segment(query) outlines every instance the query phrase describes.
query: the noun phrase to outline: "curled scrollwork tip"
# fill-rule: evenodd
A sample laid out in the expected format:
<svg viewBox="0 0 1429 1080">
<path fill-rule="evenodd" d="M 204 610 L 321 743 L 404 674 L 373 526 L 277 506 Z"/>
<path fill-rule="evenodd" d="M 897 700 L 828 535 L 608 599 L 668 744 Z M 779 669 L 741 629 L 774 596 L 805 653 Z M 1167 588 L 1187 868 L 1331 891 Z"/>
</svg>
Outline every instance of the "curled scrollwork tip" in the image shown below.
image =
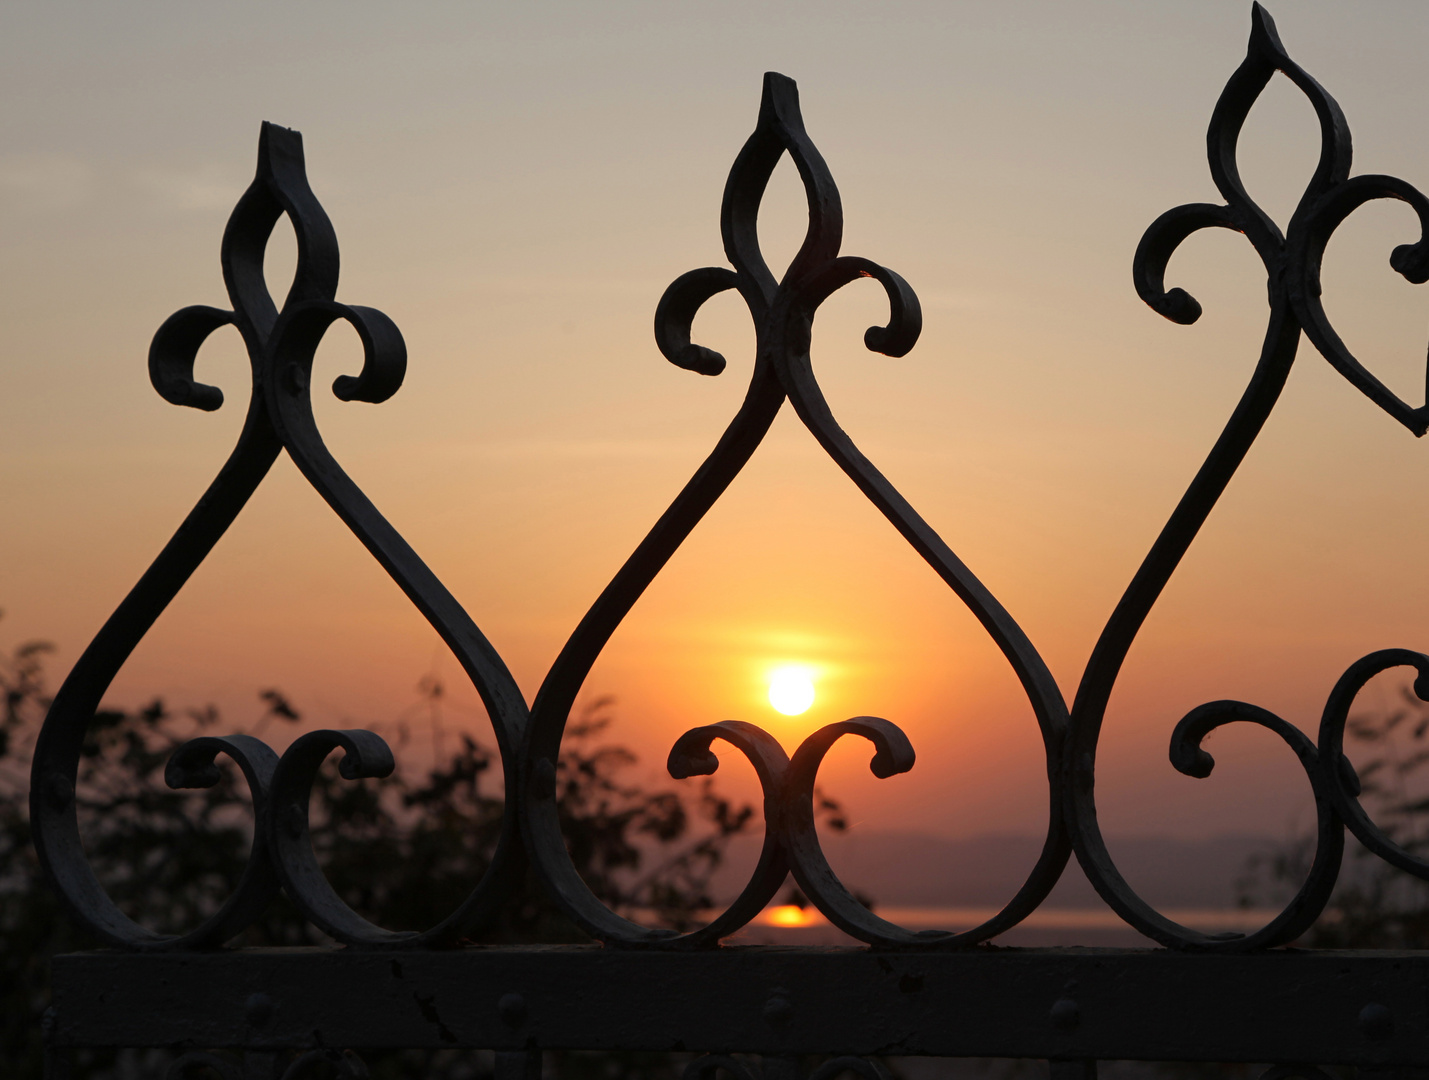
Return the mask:
<svg viewBox="0 0 1429 1080">
<path fill-rule="evenodd" d="M 876 266 L 870 271 L 865 271 L 863 276 L 873 278 L 883 285 L 890 304 L 890 318 L 887 326 L 871 326 L 865 331 L 864 344 L 871 351 L 896 358 L 909 354 L 921 335 L 922 325 L 921 306 L 915 292 L 901 276 L 885 267 Z"/>
<path fill-rule="evenodd" d="M 148 364 L 151 383 L 160 396 L 172 404 L 212 412 L 221 407 L 225 396 L 220 388 L 195 381 L 194 366 L 199 348 L 212 332 L 234 321 L 232 312 L 207 306 L 195 305 L 180 310 L 166 320 L 156 332 L 150 346 Z"/>
<path fill-rule="evenodd" d="M 347 318 L 357 331 L 364 347 L 364 365 L 358 376 L 338 375 L 332 385 L 334 396 L 345 402 L 359 401 L 378 405 L 394 395 L 404 382 L 407 363 L 407 352 L 404 338 L 393 321 L 378 309 L 354 305 L 348 308 Z"/>
<path fill-rule="evenodd" d="M 1215 767 L 1215 758 L 1201 747 L 1202 742 L 1215 728 L 1239 719 L 1250 719 L 1246 711 L 1256 708 L 1237 701 L 1220 700 L 1201 705 L 1187 713 L 1175 727 L 1170 740 L 1169 755 L 1172 766 L 1183 775 L 1200 779 L 1209 778 Z"/>
<path fill-rule="evenodd" d="M 159 394 L 172 404 L 197 409 L 201 411 L 216 411 L 222 406 L 224 399 L 223 391 L 217 387 L 192 381 L 161 387 Z"/>
<path fill-rule="evenodd" d="M 1215 760 L 1211 754 L 1198 746 L 1193 746 L 1187 743 L 1173 743 L 1171 758 L 1173 766 L 1176 770 L 1184 775 L 1200 779 L 1208 778 L 1214 770 Z"/>
<path fill-rule="evenodd" d="M 306 773 L 305 783 L 310 784 L 323 760 L 335 749 L 343 749 L 344 755 L 339 764 L 340 775 L 349 780 L 386 777 L 395 770 L 395 760 L 390 747 L 382 737 L 374 732 L 360 729 L 333 730 L 326 729 L 309 732 L 296 739 L 283 756 L 279 769 L 288 773 L 276 786 L 294 782 L 293 777 Z"/>
<path fill-rule="evenodd" d="M 726 290 L 738 288 L 738 277 L 727 268 L 707 267 L 683 274 L 668 286 L 657 305 L 654 328 L 657 345 L 667 360 L 681 368 L 710 376 L 718 375 L 725 369 L 726 361 L 720 353 L 691 342 L 692 323 L 701 306 L 712 297 Z"/>
<path fill-rule="evenodd" d="M 864 340 L 865 346 L 869 351 L 894 356 L 906 354 L 906 349 L 901 353 L 891 351 L 897 347 L 898 343 L 893 340 L 893 336 L 887 327 L 879 326 L 871 326 L 865 331 Z"/>
<path fill-rule="evenodd" d="M 667 761 L 667 768 L 672 778 L 681 779 L 715 773 L 719 766 L 719 758 L 712 752 L 715 740 L 723 740 L 742 752 L 749 760 L 767 787 L 783 775 L 788 759 L 777 740 L 755 725 L 740 721 L 723 721 L 717 723 L 694 728 L 681 735 L 672 748 Z"/>
<path fill-rule="evenodd" d="M 1196 778 L 1207 778 L 1214 769 L 1215 759 L 1200 746 L 1214 730 L 1236 722 L 1256 725 L 1274 733 L 1293 750 L 1311 776 L 1312 782 L 1318 773 L 1317 752 L 1313 743 L 1296 727 L 1275 714 L 1259 706 L 1236 700 L 1224 699 L 1204 704 L 1188 712 L 1176 726 L 1171 737 L 1169 754 L 1172 765 L 1182 774 Z"/>
<path fill-rule="evenodd" d="M 165 766 L 165 783 L 172 789 L 202 789 L 214 787 L 221 780 L 221 771 L 217 765 L 215 752 L 195 751 L 191 743 L 179 748 Z"/>
<path fill-rule="evenodd" d="M 870 716 L 860 716 L 825 726 L 808 737 L 796 752 L 794 760 L 794 771 L 808 775 L 811 784 L 813 772 L 829 748 L 844 734 L 856 734 L 874 743 L 875 753 L 870 762 L 870 771 L 878 778 L 885 779 L 911 770 L 916 760 L 916 754 L 908 737 L 899 727 L 886 719 Z"/>
<path fill-rule="evenodd" d="M 709 747 L 709 739 L 691 738 L 692 735 L 698 736 L 698 729 L 681 737 L 671 749 L 667 762 L 667 770 L 673 779 L 684 779 L 694 776 L 712 775 L 718 770 L 719 760 Z"/>
<path fill-rule="evenodd" d="M 914 763 L 914 753 L 910 744 L 905 755 L 896 749 L 881 745 L 870 762 L 870 770 L 877 778 L 884 779 L 910 771 Z"/>
<path fill-rule="evenodd" d="M 669 360 L 677 366 L 706 376 L 716 376 L 722 373 L 727 365 L 725 357 L 717 351 L 695 344 L 689 344 L 679 349 Z"/>
<path fill-rule="evenodd" d="M 1203 309 L 1199 302 L 1184 289 L 1178 287 L 1170 290 L 1150 303 L 1153 309 L 1168 319 L 1182 325 L 1193 325 L 1202 315 Z"/>
<path fill-rule="evenodd" d="M 340 319 L 349 323 L 357 333 L 363 348 L 363 366 L 358 376 L 340 375 L 333 382 L 333 394 L 344 402 L 358 401 L 380 404 L 395 394 L 404 381 L 407 363 L 406 345 L 400 331 L 388 316 L 377 309 L 322 300 L 303 302 L 284 314 L 274 330 L 274 369 L 288 374 L 289 389 L 299 393 L 306 390 L 316 350 L 329 326 Z"/>
<path fill-rule="evenodd" d="M 1211 732 L 1221 725 L 1245 718 L 1242 713 L 1246 706 L 1236 701 L 1221 700 L 1202 705 L 1187 713 L 1175 727 L 1170 740 L 1169 755 L 1172 766 L 1183 775 L 1200 779 L 1208 778 L 1214 770 L 1215 758 L 1201 747 L 1202 742 Z"/>
<path fill-rule="evenodd" d="M 915 764 L 916 755 L 911 742 L 901 728 L 889 721 L 875 717 L 859 717 L 849 722 L 859 724 L 858 730 L 876 744 L 876 752 L 870 763 L 870 770 L 877 778 L 884 779 L 910 771 Z"/>
<path fill-rule="evenodd" d="M 918 342 L 922 329 L 922 311 L 916 293 L 900 275 L 884 266 L 858 256 L 846 256 L 833 261 L 801 285 L 800 306 L 810 320 L 820 304 L 843 286 L 860 279 L 872 279 L 883 287 L 890 305 L 890 316 L 887 325 L 869 327 L 864 333 L 864 345 L 870 351 L 897 358 L 907 355 Z"/>
<path fill-rule="evenodd" d="M 1429 243 L 1421 241 L 1416 243 L 1396 246 L 1391 253 L 1390 260 L 1391 267 L 1412 284 L 1422 284 L 1429 280 Z"/>
<path fill-rule="evenodd" d="M 1197 321 L 1202 313 L 1202 306 L 1190 293 L 1179 287 L 1165 288 L 1165 277 L 1169 262 L 1181 243 L 1195 233 L 1206 228 L 1224 228 L 1239 232 L 1245 232 L 1245 223 L 1232 207 L 1199 203 L 1179 206 L 1164 212 L 1145 231 L 1133 257 L 1132 273 L 1134 286 L 1139 297 L 1158 314 L 1181 325 L 1189 325 Z"/>
<path fill-rule="evenodd" d="M 391 775 L 395 768 L 395 760 L 389 745 L 376 733 L 359 729 L 338 733 L 349 737 L 342 742 L 345 753 L 339 764 L 339 772 L 346 779 L 383 778 Z"/>
<path fill-rule="evenodd" d="M 241 768 L 256 796 L 262 795 L 270 781 L 279 758 L 267 744 L 252 736 L 237 734 L 226 736 L 204 736 L 192 739 L 178 747 L 169 758 L 165 768 L 165 783 L 172 789 L 201 789 L 213 787 L 220 781 L 222 773 L 216 761 L 219 754 L 227 755 Z"/>
<path fill-rule="evenodd" d="M 1420 669 L 1412 685 L 1413 690 L 1415 694 L 1421 701 L 1429 702 L 1429 667 Z"/>
</svg>

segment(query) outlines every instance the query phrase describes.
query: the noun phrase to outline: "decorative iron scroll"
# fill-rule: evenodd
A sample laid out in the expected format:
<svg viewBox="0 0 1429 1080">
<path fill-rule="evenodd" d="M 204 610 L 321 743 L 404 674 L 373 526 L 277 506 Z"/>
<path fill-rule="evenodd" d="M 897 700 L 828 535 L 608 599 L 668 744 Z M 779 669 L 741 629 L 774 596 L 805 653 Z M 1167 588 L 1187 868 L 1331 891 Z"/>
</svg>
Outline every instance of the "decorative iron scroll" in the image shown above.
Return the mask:
<svg viewBox="0 0 1429 1080">
<path fill-rule="evenodd" d="M 746 722 L 728 721 L 692 730 L 677 740 L 668 769 L 675 778 L 714 772 L 719 763 L 709 749 L 718 738 L 748 756 L 763 786 L 766 838 L 751 882 L 726 912 L 704 928 L 682 936 L 639 927 L 606 908 L 577 875 L 559 831 L 553 784 L 561 734 L 582 683 L 605 643 L 649 583 L 754 453 L 787 398 L 819 443 L 978 618 L 1001 648 L 1029 696 L 1042 730 L 1052 776 L 1066 725 L 1066 706 L 1050 672 L 1016 622 L 839 427 L 814 377 L 809 351 L 813 319 L 819 305 L 836 290 L 862 277 L 881 284 L 890 302 L 890 323 L 867 330 L 864 343 L 871 350 L 898 357 L 911 350 L 921 330 L 921 311 L 914 293 L 898 274 L 864 258 L 839 255 L 842 232 L 841 198 L 826 165 L 805 131 L 794 81 L 772 72 L 766 75 L 758 123 L 733 165 L 722 200 L 721 229 L 726 254 L 734 269 L 706 268 L 685 273 L 668 287 L 656 310 L 654 336 L 671 363 L 711 376 L 724 370 L 724 357 L 690 341 L 692 321 L 703 302 L 722 291 L 736 289 L 748 308 L 757 334 L 752 380 L 740 409 L 712 452 L 576 628 L 539 690 L 532 712 L 522 808 L 532 860 L 569 916 L 600 940 L 627 945 L 712 943 L 748 922 L 773 898 L 790 869 L 806 895 L 838 926 L 862 940 L 883 944 L 973 943 L 1005 930 L 1036 908 L 1054 884 L 1070 853 L 1061 818 L 1061 800 L 1050 798 L 1048 836 L 1042 856 L 1023 888 L 1004 912 L 967 934 L 911 933 L 873 915 L 840 884 L 821 852 L 813 818 L 812 789 L 819 765 L 830 746 L 845 733 L 861 735 L 877 747 L 871 769 L 882 778 L 910 769 L 914 751 L 901 731 L 883 718 L 859 717 L 818 730 L 788 759 L 775 738 Z M 809 222 L 805 240 L 780 281 L 775 281 L 759 249 L 755 222 L 766 185 L 784 152 L 794 161 L 807 194 Z"/>
<path fill-rule="evenodd" d="M 1392 252 L 1391 266 L 1414 284 L 1429 280 L 1429 203 L 1418 190 L 1396 178 L 1374 175 L 1350 177 L 1351 143 L 1347 121 L 1335 100 L 1289 57 L 1266 10 L 1255 3 L 1247 57 L 1228 82 L 1214 110 L 1207 137 L 1209 171 L 1226 204 L 1188 204 L 1166 212 L 1147 229 L 1134 256 L 1133 275 L 1138 293 L 1152 308 L 1173 321 L 1188 324 L 1200 317 L 1200 305 L 1182 289 L 1164 289 L 1166 264 L 1180 243 L 1200 228 L 1219 227 L 1244 233 L 1266 269 L 1270 311 L 1260 359 L 1232 416 L 1114 610 L 1088 662 L 1072 708 L 1065 784 L 1067 812 L 1081 866 L 1106 902 L 1131 926 L 1168 947 L 1238 951 L 1288 943 L 1309 928 L 1324 909 L 1338 872 L 1343 848 L 1343 820 L 1369 848 L 1420 877 L 1429 877 L 1429 865 L 1396 847 L 1369 819 L 1356 800 L 1358 787 L 1340 740 L 1353 696 L 1374 674 L 1402 664 L 1417 668 L 1416 694 L 1429 699 L 1429 658 L 1400 649 L 1374 654 L 1354 664 L 1333 690 L 1324 712 L 1318 748 L 1292 724 L 1259 707 L 1235 701 L 1213 701 L 1185 715 L 1172 734 L 1171 763 L 1187 776 L 1209 776 L 1214 761 L 1199 745 L 1211 730 L 1235 721 L 1260 725 L 1281 736 L 1303 765 L 1317 806 L 1317 846 L 1308 879 L 1279 916 L 1249 935 L 1208 936 L 1183 927 L 1160 914 L 1134 892 L 1117 871 L 1098 829 L 1094 792 L 1096 747 L 1104 712 L 1119 670 L 1143 621 L 1249 449 L 1279 397 L 1294 360 L 1302 329 L 1323 356 L 1354 386 L 1419 437 L 1429 425 L 1429 406 L 1411 407 L 1394 395 L 1350 353 L 1327 319 L 1320 298 L 1320 263 L 1332 232 L 1354 209 L 1375 198 L 1406 201 L 1420 217 L 1421 238 Z M 1321 129 L 1321 157 L 1284 233 L 1244 191 L 1236 161 L 1237 142 L 1248 112 L 1277 70 L 1290 79 L 1314 107 Z"/>
<path fill-rule="evenodd" d="M 162 324 L 150 348 L 149 367 L 154 388 L 169 402 L 211 411 L 221 407 L 224 394 L 192 377 L 197 350 L 213 331 L 232 324 L 244 338 L 253 372 L 249 408 L 238 442 L 221 471 L 163 551 L 84 652 L 57 693 L 37 742 L 32 773 L 31 810 L 37 852 L 75 918 L 109 945 L 134 949 L 204 948 L 221 944 L 237 935 L 269 905 L 280 886 L 313 924 L 342 943 L 422 945 L 449 940 L 490 917 L 504 897 L 519 863 L 515 816 L 510 814 L 487 874 L 457 911 L 427 933 L 393 933 L 375 927 L 351 910 L 326 884 L 308 836 L 309 792 L 316 768 L 334 748 L 344 749 L 341 771 L 349 779 L 390 774 L 394 761 L 383 739 L 367 731 L 314 731 L 301 736 L 281 757 L 251 735 L 196 739 L 180 748 L 167 765 L 166 780 L 172 787 L 206 787 L 218 782 L 218 754 L 236 761 L 250 788 L 257 821 L 247 870 L 227 904 L 199 927 L 178 936 L 162 936 L 131 921 L 109 898 L 84 858 L 78 829 L 75 783 L 85 732 L 111 682 L 129 654 L 234 520 L 283 450 L 445 640 L 468 674 L 491 715 L 510 789 L 515 787 L 514 761 L 528 721 L 525 702 L 504 664 L 472 620 L 327 452 L 313 418 L 310 388 L 314 354 L 327 329 L 339 319 L 352 325 L 362 342 L 365 362 L 358 375 L 338 375 L 332 390 L 341 400 L 381 403 L 401 388 L 407 352 L 398 328 L 378 310 L 335 302 L 339 259 L 335 232 L 306 180 L 301 136 L 293 131 L 265 123 L 260 136 L 257 175 L 233 211 L 223 237 L 221 261 L 232 310 L 188 306 Z M 286 214 L 297 237 L 296 278 L 279 312 L 262 276 L 264 252 L 273 227 Z"/>
<path fill-rule="evenodd" d="M 1317 851 L 1305 884 L 1281 914 L 1255 933 L 1209 936 L 1175 924 L 1139 897 L 1120 876 L 1097 827 L 1094 780 L 1099 729 L 1118 673 L 1139 628 L 1260 431 L 1288 377 L 1302 331 L 1344 378 L 1417 436 L 1429 429 L 1429 405 L 1407 405 L 1361 365 L 1340 340 L 1320 304 L 1320 264 L 1331 233 L 1360 205 L 1380 197 L 1406 201 L 1421 219 L 1420 241 L 1394 249 L 1390 265 L 1413 283 L 1429 281 L 1429 201 L 1411 185 L 1387 176 L 1350 176 L 1350 135 L 1335 100 L 1289 57 L 1265 11 L 1256 4 L 1246 59 L 1229 80 L 1212 114 L 1207 140 L 1210 171 L 1225 204 L 1189 204 L 1164 213 L 1146 231 L 1132 264 L 1136 291 L 1155 310 L 1175 322 L 1193 323 L 1202 309 L 1185 291 L 1163 284 L 1168 261 L 1181 242 L 1204 227 L 1244 233 L 1266 267 L 1270 312 L 1261 357 L 1237 408 L 1114 611 L 1088 663 L 1071 712 L 1047 666 L 1014 619 L 843 432 L 818 385 L 810 353 L 812 324 L 821 303 L 846 284 L 868 277 L 884 288 L 889 322 L 864 334 L 868 349 L 898 358 L 913 348 L 922 327 L 918 299 L 897 273 L 862 257 L 841 255 L 842 207 L 832 175 L 804 128 L 794 81 L 768 73 L 755 129 L 734 162 L 724 193 L 719 225 L 730 266 L 692 270 L 671 283 L 655 310 L 655 341 L 669 362 L 703 375 L 718 375 L 725 358 L 691 340 L 692 321 L 707 299 L 737 290 L 754 322 L 756 345 L 750 388 L 717 445 L 581 620 L 545 678 L 530 712 L 505 665 L 470 617 L 329 455 L 312 415 L 313 354 L 333 322 L 349 322 L 364 345 L 363 368 L 332 383 L 340 400 L 380 403 L 400 389 L 407 359 L 402 336 L 380 311 L 337 303 L 338 250 L 331 224 L 307 185 L 299 134 L 264 124 L 256 178 L 233 211 L 220 254 L 232 309 L 184 307 L 159 328 L 149 354 L 151 381 L 166 401 L 210 411 L 222 405 L 221 391 L 194 381 L 195 356 L 211 332 L 232 324 L 244 339 L 253 371 L 248 414 L 237 445 L 205 495 L 79 660 L 57 695 L 36 746 L 31 800 L 36 849 L 76 919 L 110 945 L 131 950 L 202 949 L 228 942 L 259 916 L 281 888 L 315 926 L 341 943 L 376 948 L 428 948 L 478 930 L 498 913 L 527 857 L 564 913 L 594 938 L 609 945 L 663 949 L 709 948 L 756 917 L 790 875 L 833 924 L 875 947 L 955 950 L 995 937 L 1032 913 L 1056 884 L 1073 851 L 1100 894 L 1131 927 L 1173 949 L 1250 951 L 1293 941 L 1322 913 L 1339 870 L 1345 825 L 1380 858 L 1429 880 L 1429 864 L 1397 846 L 1367 815 L 1342 744 L 1349 708 L 1369 678 L 1395 667 L 1413 668 L 1416 694 L 1429 701 L 1429 656 L 1405 650 L 1378 651 L 1352 665 L 1329 695 L 1316 743 L 1286 720 L 1251 704 L 1216 700 L 1187 713 L 1171 735 L 1171 762 L 1183 774 L 1206 777 L 1214 764 L 1200 744 L 1212 730 L 1235 721 L 1257 724 L 1282 737 L 1304 767 L 1318 809 Z M 824 857 L 814 823 L 813 788 L 824 754 L 845 734 L 873 743 L 873 774 L 884 778 L 911 769 L 915 752 L 901 729 L 879 717 L 856 717 L 820 728 L 789 756 L 772 736 L 746 721 L 728 721 L 687 731 L 669 752 L 668 770 L 677 779 L 716 771 L 715 741 L 730 744 L 752 763 L 763 789 L 765 836 L 758 864 L 740 896 L 710 924 L 686 934 L 640 926 L 605 906 L 580 878 L 562 840 L 556 805 L 556 765 L 567 718 L 599 653 L 642 593 L 755 452 L 786 400 L 819 444 L 978 619 L 1019 678 L 1040 727 L 1048 773 L 1048 828 L 1043 850 L 1018 893 L 992 919 L 967 932 L 909 931 L 874 915 L 843 886 Z M 245 774 L 256 816 L 250 865 L 231 898 L 210 920 L 181 935 L 163 936 L 133 923 L 110 899 L 83 856 L 74 785 L 86 730 L 119 667 L 229 526 L 284 450 L 453 650 L 489 710 L 503 762 L 506 800 L 502 834 L 491 867 L 456 911 L 428 931 L 398 933 L 374 926 L 348 907 L 325 880 L 309 837 L 308 802 L 316 772 L 335 749 L 347 779 L 384 776 L 394 768 L 389 746 L 370 731 L 312 731 L 281 755 L 249 735 L 195 739 L 174 754 L 165 777 L 175 788 L 213 785 L 224 754 Z M 1249 110 L 1277 70 L 1310 99 L 1321 126 L 1321 158 L 1284 232 L 1247 196 L 1236 169 L 1237 141 Z M 776 281 L 758 248 L 757 218 L 768 180 L 786 152 L 798 170 L 808 199 L 808 233 L 786 272 Z M 261 268 L 269 235 L 286 214 L 298 237 L 298 273 L 280 311 L 268 293 Z M 696 1080 L 743 1069 L 734 1059 L 714 1057 L 690 1066 Z M 875 1076 L 875 1065 L 841 1058 L 837 1068 Z"/>
</svg>

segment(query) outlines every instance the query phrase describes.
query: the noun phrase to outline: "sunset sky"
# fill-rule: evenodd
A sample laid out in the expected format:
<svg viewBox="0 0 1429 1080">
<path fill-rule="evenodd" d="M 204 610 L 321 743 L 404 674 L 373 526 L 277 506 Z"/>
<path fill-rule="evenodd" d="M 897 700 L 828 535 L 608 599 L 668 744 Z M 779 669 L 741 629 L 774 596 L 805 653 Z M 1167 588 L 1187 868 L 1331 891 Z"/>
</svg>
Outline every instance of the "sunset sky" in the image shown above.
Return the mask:
<svg viewBox="0 0 1429 1080">
<path fill-rule="evenodd" d="M 731 359 L 717 379 L 677 369 L 658 355 L 650 325 L 662 289 L 686 269 L 723 264 L 717 210 L 729 165 L 753 126 L 766 69 L 798 79 L 807 127 L 841 187 L 845 248 L 900 272 L 923 300 L 925 333 L 907 358 L 865 352 L 862 329 L 887 317 L 875 285 L 850 286 L 826 305 L 815 332 L 815 368 L 844 427 L 1024 626 L 1070 698 L 1101 625 L 1238 399 L 1258 351 L 1266 311 L 1264 273 L 1242 236 L 1201 234 L 1176 256 L 1168 279 L 1199 297 L 1206 315 L 1192 328 L 1163 321 L 1135 297 L 1129 267 L 1141 231 L 1166 208 L 1216 198 L 1205 163 L 1205 128 L 1220 88 L 1244 55 L 1250 3 L 871 4 L 5 5 L 0 31 L 0 647 L 33 637 L 56 641 L 55 682 L 169 537 L 222 463 L 241 423 L 248 374 L 235 333 L 214 337 L 198 372 L 229 395 L 216 415 L 171 407 L 149 388 L 145 354 L 155 328 L 186 304 L 227 305 L 217 255 L 228 212 L 250 179 L 261 120 L 303 132 L 310 180 L 343 245 L 339 300 L 383 309 L 410 347 L 406 385 L 378 408 L 317 396 L 319 422 L 337 458 L 475 617 L 531 696 L 578 618 L 713 445 L 746 388 L 752 332 L 738 300 L 725 293 L 699 316 L 696 338 Z M 765 445 L 620 629 L 585 690 L 618 697 L 618 729 L 652 775 L 685 728 L 726 718 L 759 722 L 792 749 L 815 726 L 861 713 L 884 716 L 905 728 L 920 756 L 910 775 L 874 781 L 862 746 L 837 748 L 823 775 L 861 828 L 910 828 L 952 837 L 1041 830 L 1047 793 L 1035 723 L 1014 677 L 973 618 L 833 465 L 787 407 Z M 1098 791 L 1108 834 L 1290 833 L 1310 808 L 1300 769 L 1283 746 L 1253 731 L 1218 734 L 1211 780 L 1181 778 L 1164 759 L 1170 728 L 1193 705 L 1227 696 L 1263 704 L 1313 732 L 1328 688 L 1351 661 L 1376 647 L 1429 647 L 1429 450 L 1348 385 L 1306 343 L 1279 408 L 1133 649 L 1104 734 Z M 487 731 L 474 694 L 432 631 L 287 460 L 283 461 L 121 674 L 113 701 L 216 702 L 239 724 L 256 718 L 258 688 L 281 686 L 318 726 L 371 726 L 412 718 L 411 760 L 431 753 L 414 686 L 435 673 L 451 688 L 444 724 Z M 1344 3 L 1272 2 L 1286 48 L 1339 99 L 1355 135 L 1355 172 L 1386 172 L 1429 187 L 1429 5 Z M 1419 236 L 1409 209 L 1377 203 L 1349 220 L 1328 249 L 1326 310 L 1359 356 L 1407 400 L 1422 400 L 1429 297 L 1389 270 L 1388 251 Z M 1283 225 L 1313 167 L 1319 140 L 1310 105 L 1278 78 L 1249 119 L 1240 157 L 1249 190 Z M 775 176 L 760 225 L 771 264 L 783 267 L 804 232 L 803 195 L 787 162 Z M 767 701 L 768 674 L 783 663 L 811 669 L 818 697 L 805 714 L 783 717 Z M 318 356 L 323 378 L 354 369 L 355 338 L 336 331 Z M 291 238 L 276 237 L 273 276 L 292 264 Z"/>
</svg>

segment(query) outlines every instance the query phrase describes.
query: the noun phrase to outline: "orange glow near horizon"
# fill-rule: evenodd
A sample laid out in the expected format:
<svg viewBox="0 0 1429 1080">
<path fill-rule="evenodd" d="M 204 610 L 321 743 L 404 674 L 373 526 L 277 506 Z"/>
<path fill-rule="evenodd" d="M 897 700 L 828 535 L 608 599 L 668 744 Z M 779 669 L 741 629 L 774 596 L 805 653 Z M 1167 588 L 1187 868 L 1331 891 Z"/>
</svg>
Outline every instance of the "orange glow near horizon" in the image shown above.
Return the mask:
<svg viewBox="0 0 1429 1080">
<path fill-rule="evenodd" d="M 766 910 L 762 921 L 767 925 L 784 928 L 798 928 L 812 926 L 817 920 L 817 912 L 813 909 L 793 904 L 776 905 Z"/>
</svg>

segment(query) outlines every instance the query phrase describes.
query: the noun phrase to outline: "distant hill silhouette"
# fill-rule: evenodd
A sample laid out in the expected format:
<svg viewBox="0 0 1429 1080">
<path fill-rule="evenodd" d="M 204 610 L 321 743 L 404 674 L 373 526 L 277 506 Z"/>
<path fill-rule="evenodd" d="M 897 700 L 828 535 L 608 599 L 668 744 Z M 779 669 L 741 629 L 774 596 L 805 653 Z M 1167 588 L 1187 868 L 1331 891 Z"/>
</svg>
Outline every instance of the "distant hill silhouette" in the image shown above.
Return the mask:
<svg viewBox="0 0 1429 1080">
<path fill-rule="evenodd" d="M 1014 895 L 1035 863 L 1042 838 L 1010 835 L 987 835 L 959 840 L 911 832 L 856 831 L 824 838 L 824 846 L 830 862 L 848 888 L 872 897 L 880 905 L 930 907 L 967 907 L 1000 906 Z M 1199 841 L 1155 836 L 1108 838 L 1108 846 L 1124 876 L 1147 901 L 1160 908 L 1234 908 L 1253 858 L 1284 848 L 1285 840 L 1266 836 L 1223 835 Z M 1044 906 L 1083 909 L 1103 906 L 1074 859 Z M 717 895 L 733 896 L 744 883 L 743 870 L 754 862 L 759 839 L 747 838 L 732 851 L 730 865 L 719 875 Z"/>
</svg>

